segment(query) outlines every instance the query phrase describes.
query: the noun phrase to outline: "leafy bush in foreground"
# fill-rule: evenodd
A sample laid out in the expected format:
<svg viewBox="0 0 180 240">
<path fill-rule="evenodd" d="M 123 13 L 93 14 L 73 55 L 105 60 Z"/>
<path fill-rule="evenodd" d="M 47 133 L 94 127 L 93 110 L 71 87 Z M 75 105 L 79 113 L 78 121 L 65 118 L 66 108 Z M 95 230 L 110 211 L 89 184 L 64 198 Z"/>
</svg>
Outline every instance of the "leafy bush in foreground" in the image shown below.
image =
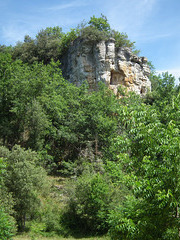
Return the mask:
<svg viewBox="0 0 180 240">
<path fill-rule="evenodd" d="M 12 216 L 10 216 L 8 212 L 12 211 L 11 210 L 11 206 L 9 206 L 8 199 L 5 198 L 12 197 L 10 196 L 9 196 L 6 188 L 4 183 L 5 179 L 4 178 L 7 170 L 6 169 L 6 164 L 3 158 L 0 158 L 0 197 L 0 239 L 5 240 L 9 240 L 15 234 L 16 230 L 15 222 Z M 1 199 L 4 197 L 5 199 Z M 12 203 L 11 200 L 10 202 Z"/>
<path fill-rule="evenodd" d="M 15 223 L 14 219 L 6 213 L 5 212 L 1 206 L 0 207 L 0 239 L 4 240 L 8 240 L 12 239 L 12 238 L 15 234 L 16 230 Z"/>
<path fill-rule="evenodd" d="M 112 202 L 113 198 L 113 193 L 114 189 L 113 189 L 111 184 L 106 178 L 106 177 L 98 173 L 96 174 L 90 175 L 86 173 L 81 176 L 77 180 L 74 184 L 74 190 L 71 185 L 70 190 L 70 198 L 68 204 L 68 210 L 64 216 L 67 223 L 72 230 L 81 231 L 88 233 L 88 232 L 94 234 L 107 232 L 108 226 L 106 221 L 108 214 L 108 212 L 111 207 Z"/>
</svg>

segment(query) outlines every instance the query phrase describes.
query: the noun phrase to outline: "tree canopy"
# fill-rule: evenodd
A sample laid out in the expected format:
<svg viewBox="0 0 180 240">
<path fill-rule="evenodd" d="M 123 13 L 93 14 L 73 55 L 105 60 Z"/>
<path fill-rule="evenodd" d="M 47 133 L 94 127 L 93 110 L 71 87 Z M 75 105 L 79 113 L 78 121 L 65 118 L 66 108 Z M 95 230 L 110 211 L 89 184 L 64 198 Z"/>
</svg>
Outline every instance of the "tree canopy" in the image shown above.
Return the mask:
<svg viewBox="0 0 180 240">
<path fill-rule="evenodd" d="M 78 37 L 85 39 L 92 42 L 92 43 L 101 41 L 106 40 L 111 37 L 115 38 L 117 47 L 127 46 L 135 50 L 135 42 L 131 42 L 128 38 L 128 35 L 125 33 L 121 33 L 112 29 L 111 28 L 106 17 L 102 13 L 100 18 L 94 16 L 90 18 L 89 22 L 86 24 L 82 24 L 78 25 L 76 29 L 72 29 L 66 33 L 62 32 L 62 28 L 60 26 L 52 27 L 48 27 L 45 29 L 40 30 L 34 39 L 27 34 L 24 38 L 24 42 L 18 42 L 15 47 L 11 48 L 13 59 L 21 59 L 25 63 L 31 64 L 36 61 L 46 64 L 50 63 L 51 59 L 55 61 L 60 60 L 62 55 L 66 52 L 71 43 Z M 1 51 L 3 51 L 3 46 L 1 46 Z"/>
</svg>

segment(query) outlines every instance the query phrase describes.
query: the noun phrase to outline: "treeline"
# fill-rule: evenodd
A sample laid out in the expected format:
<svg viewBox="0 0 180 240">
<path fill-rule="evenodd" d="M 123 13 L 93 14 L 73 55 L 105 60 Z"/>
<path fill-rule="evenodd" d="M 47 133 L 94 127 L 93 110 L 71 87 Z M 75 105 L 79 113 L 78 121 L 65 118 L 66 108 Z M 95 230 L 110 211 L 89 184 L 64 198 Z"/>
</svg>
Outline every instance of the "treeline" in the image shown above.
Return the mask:
<svg viewBox="0 0 180 240">
<path fill-rule="evenodd" d="M 67 236 L 75 234 L 79 232 L 92 235 L 103 234 L 109 234 L 111 239 L 134 240 L 140 239 L 175 240 L 179 238 L 180 168 L 179 164 L 180 154 L 180 100 L 179 87 L 175 85 L 175 80 L 173 76 L 166 73 L 161 76 L 151 75 L 152 91 L 144 99 L 119 87 L 119 99 L 101 83 L 97 90 L 89 92 L 86 82 L 81 86 L 77 87 L 63 79 L 58 58 L 53 60 L 37 59 L 29 62 L 22 59 L 22 54 L 14 58 L 15 50 L 7 47 L 2 47 L 0 53 L 0 239 L 10 239 L 16 231 L 30 231 L 33 239 L 34 234 L 55 234 Z M 90 25 L 82 30 L 87 31 L 91 28 L 102 33 L 110 31 L 107 19 L 103 16 L 97 20 L 94 16 L 90 21 Z M 51 175 L 67 177 L 62 191 L 57 185 L 53 190 L 51 182 Z M 20 48 L 31 44 L 27 41 L 21 44 Z M 27 51 L 31 54 L 32 47 Z"/>
<path fill-rule="evenodd" d="M 34 62 L 42 62 L 46 64 L 50 63 L 51 59 L 54 59 L 54 61 L 60 60 L 63 54 L 65 53 L 72 42 L 79 37 L 80 38 L 93 43 L 96 43 L 102 40 L 106 40 L 112 37 L 116 40 L 116 46 L 118 47 L 125 46 L 129 47 L 137 53 L 138 52 L 135 48 L 135 42 L 131 42 L 128 38 L 127 34 L 118 32 L 111 28 L 106 17 L 102 14 L 101 17 L 97 19 L 94 15 L 88 23 L 83 22 L 74 29 L 72 29 L 65 34 L 59 26 L 53 27 L 47 27 L 46 29 L 42 29 L 36 36 L 37 37 L 33 38 L 28 35 L 24 36 L 24 42 L 18 42 L 15 47 L 11 47 L 7 48 L 6 46 L 1 46 L 0 51 L 9 51 L 12 55 L 13 60 L 19 59 L 26 63 L 32 64 Z"/>
</svg>

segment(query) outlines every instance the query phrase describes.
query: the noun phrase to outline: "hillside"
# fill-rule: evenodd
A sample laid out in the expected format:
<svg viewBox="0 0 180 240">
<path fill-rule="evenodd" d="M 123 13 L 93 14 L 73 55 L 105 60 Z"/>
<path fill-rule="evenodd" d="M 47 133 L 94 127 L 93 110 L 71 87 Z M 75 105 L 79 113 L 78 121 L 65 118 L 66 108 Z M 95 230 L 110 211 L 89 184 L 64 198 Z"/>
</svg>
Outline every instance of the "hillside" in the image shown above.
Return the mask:
<svg viewBox="0 0 180 240">
<path fill-rule="evenodd" d="M 180 187 L 179 180 L 180 139 L 179 135 L 180 127 L 180 100 L 179 87 L 175 85 L 175 78 L 167 73 L 157 76 L 151 71 L 152 67 L 145 57 L 139 57 L 134 46 L 125 33 L 119 33 L 111 28 L 106 17 L 102 15 L 100 18 L 92 17 L 87 25 L 79 27 L 65 34 L 60 27 L 48 28 L 39 32 L 35 39 L 25 35 L 24 43 L 17 43 L 16 47 L 6 46 L 0 46 L 0 239 L 12 239 L 15 234 L 25 232 L 32 239 L 43 237 L 62 237 L 67 238 L 71 236 L 75 238 L 86 237 L 123 240 L 152 239 L 179 239 L 179 205 Z"/>
</svg>

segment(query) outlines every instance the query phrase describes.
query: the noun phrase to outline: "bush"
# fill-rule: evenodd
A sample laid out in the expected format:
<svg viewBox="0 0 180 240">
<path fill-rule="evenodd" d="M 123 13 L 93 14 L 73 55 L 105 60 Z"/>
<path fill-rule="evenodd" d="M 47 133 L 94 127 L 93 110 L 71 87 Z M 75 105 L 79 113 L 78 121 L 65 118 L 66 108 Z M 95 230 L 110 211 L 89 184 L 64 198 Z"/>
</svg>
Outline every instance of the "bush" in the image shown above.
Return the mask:
<svg viewBox="0 0 180 240">
<path fill-rule="evenodd" d="M 81 30 L 81 37 L 87 41 L 94 42 L 94 43 L 99 42 L 103 40 L 107 40 L 108 38 L 108 33 L 105 31 L 101 31 L 96 28 L 92 26 L 89 26 Z"/>
<path fill-rule="evenodd" d="M 54 199 L 50 198 L 48 199 L 46 198 L 44 203 L 40 210 L 40 217 L 39 219 L 41 224 L 44 224 L 44 232 L 49 233 L 54 233 L 61 234 L 60 216 L 61 216 L 60 206 L 58 205 Z"/>
<path fill-rule="evenodd" d="M 128 35 L 125 33 L 121 33 L 117 31 L 113 30 L 111 32 L 111 36 L 115 39 L 115 43 L 116 47 L 128 47 L 132 49 L 136 48 L 135 47 L 134 45 L 135 43 L 136 42 L 132 42 L 128 39 Z"/>
<path fill-rule="evenodd" d="M 6 173 L 6 164 L 3 158 L 0 158 L 0 239 L 5 240 L 7 239 L 8 240 L 14 235 L 16 231 L 15 222 L 13 218 L 8 214 L 12 212 L 12 210 L 10 204 L 12 204 L 12 200 L 11 196 L 8 192 L 4 184 L 4 177 Z M 9 202 L 7 198 L 7 197 L 9 197 Z"/>
<path fill-rule="evenodd" d="M 16 231 L 15 222 L 13 218 L 6 213 L 5 212 L 1 206 L 0 209 L 0 239 L 4 240 L 8 240 L 12 239 L 12 236 L 14 236 Z"/>
<path fill-rule="evenodd" d="M 71 187 L 68 189 L 69 195 L 68 209 L 64 215 L 65 218 L 68 223 L 69 227 L 74 230 L 84 231 L 87 233 L 103 233 L 107 232 L 108 228 L 106 220 L 107 220 L 108 213 L 113 199 L 113 189 L 111 184 L 105 176 L 98 173 L 91 175 L 86 173 L 79 177 L 72 188 L 72 181 L 70 184 Z"/>
<path fill-rule="evenodd" d="M 163 237 L 163 240 L 179 240 L 179 233 L 177 228 L 170 228 L 172 229 L 166 229 L 168 230 L 164 233 Z"/>
</svg>

